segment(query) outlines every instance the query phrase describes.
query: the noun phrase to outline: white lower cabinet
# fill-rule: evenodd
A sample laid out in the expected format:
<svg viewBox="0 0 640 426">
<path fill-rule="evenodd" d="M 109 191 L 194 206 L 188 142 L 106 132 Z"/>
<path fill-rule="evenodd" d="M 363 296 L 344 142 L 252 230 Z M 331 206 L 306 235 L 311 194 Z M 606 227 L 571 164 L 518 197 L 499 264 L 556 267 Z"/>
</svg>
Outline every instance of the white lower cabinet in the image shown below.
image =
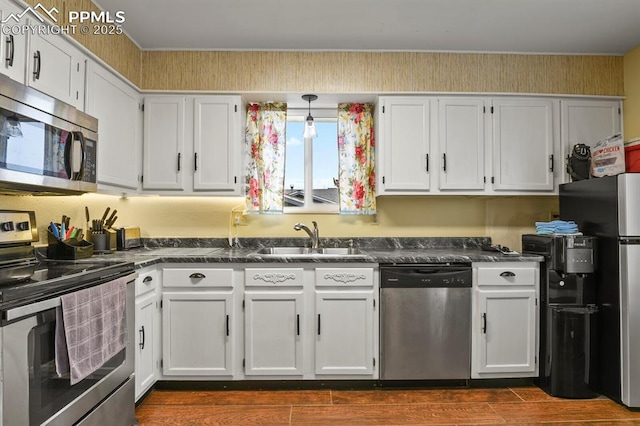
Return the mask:
<svg viewBox="0 0 640 426">
<path fill-rule="evenodd" d="M 246 291 L 245 296 L 245 375 L 302 375 L 303 371 L 302 339 L 301 332 L 303 309 L 303 290 L 294 291 Z"/>
<path fill-rule="evenodd" d="M 136 280 L 135 323 L 135 343 L 134 347 L 135 359 L 135 396 L 137 400 L 148 391 L 158 378 L 158 374 L 160 355 L 160 315 L 158 291 L 160 287 L 158 270 L 154 267 L 149 267 L 140 271 L 139 276 Z"/>
<path fill-rule="evenodd" d="M 165 380 L 292 380 L 327 379 L 378 379 L 378 281 L 377 264 L 333 264 L 329 267 L 316 267 L 314 263 L 284 264 L 273 263 L 216 267 L 202 264 L 170 264 L 162 268 L 162 353 L 161 374 L 156 377 Z M 141 299 L 138 322 L 146 321 L 146 299 Z M 137 354 L 142 363 L 144 354 Z"/>
<path fill-rule="evenodd" d="M 162 370 L 163 376 L 222 376 L 226 379 L 232 379 L 234 364 L 234 356 L 233 345 L 235 333 L 233 299 L 234 290 L 233 269 L 229 268 L 214 269 L 210 268 L 164 268 L 163 273 L 163 302 L 162 306 L 163 342 L 163 355 Z"/>
<path fill-rule="evenodd" d="M 327 268 L 317 268 L 315 299 L 316 310 L 315 327 L 315 375 L 346 375 L 373 376 L 377 358 L 376 339 L 377 331 L 376 298 L 374 292 L 374 268 L 360 268 L 351 270 Z"/>
<path fill-rule="evenodd" d="M 534 377 L 538 374 L 537 354 L 538 350 L 538 320 L 539 267 L 537 263 L 521 262 L 505 262 L 503 263 L 473 263 L 474 278 L 472 325 L 472 359 L 471 378 L 480 378 Z"/>
<path fill-rule="evenodd" d="M 303 352 L 305 316 L 304 306 L 305 284 L 303 268 L 246 268 L 245 273 L 245 296 L 244 300 L 245 310 L 245 345 L 244 372 L 246 376 L 263 375 L 303 376 Z"/>
</svg>

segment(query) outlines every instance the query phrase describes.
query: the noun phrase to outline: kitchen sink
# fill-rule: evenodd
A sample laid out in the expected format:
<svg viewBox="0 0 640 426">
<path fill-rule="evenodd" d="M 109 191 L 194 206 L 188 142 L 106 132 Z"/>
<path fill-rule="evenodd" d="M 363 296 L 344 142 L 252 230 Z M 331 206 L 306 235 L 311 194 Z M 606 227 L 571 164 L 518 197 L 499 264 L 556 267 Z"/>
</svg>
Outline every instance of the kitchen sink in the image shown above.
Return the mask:
<svg viewBox="0 0 640 426">
<path fill-rule="evenodd" d="M 260 249 L 253 253 L 253 255 L 262 256 L 279 256 L 283 257 L 296 256 L 303 257 L 326 256 L 362 256 L 364 255 L 359 249 L 347 247 L 318 248 L 316 249 L 304 247 L 266 247 Z"/>
</svg>

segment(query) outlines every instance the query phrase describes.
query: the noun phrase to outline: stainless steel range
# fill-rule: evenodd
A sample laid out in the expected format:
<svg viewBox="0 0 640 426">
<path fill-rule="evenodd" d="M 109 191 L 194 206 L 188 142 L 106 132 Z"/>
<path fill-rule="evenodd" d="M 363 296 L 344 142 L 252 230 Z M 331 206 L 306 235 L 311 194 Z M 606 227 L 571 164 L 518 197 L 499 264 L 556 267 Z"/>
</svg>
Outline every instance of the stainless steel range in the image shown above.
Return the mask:
<svg viewBox="0 0 640 426">
<path fill-rule="evenodd" d="M 38 238 L 34 212 L 0 210 L 0 401 L 1 425 L 126 425 L 135 424 L 134 389 L 134 366 L 133 351 L 135 279 L 137 275 L 132 263 L 121 262 L 36 260 L 33 244 Z M 105 361 L 101 366 L 72 386 L 69 373 L 60 373 L 56 363 L 56 352 L 61 352 L 61 344 L 56 345 L 56 329 L 60 324 L 62 300 L 65 296 L 113 281 L 126 281 L 123 324 L 126 346 Z"/>
</svg>

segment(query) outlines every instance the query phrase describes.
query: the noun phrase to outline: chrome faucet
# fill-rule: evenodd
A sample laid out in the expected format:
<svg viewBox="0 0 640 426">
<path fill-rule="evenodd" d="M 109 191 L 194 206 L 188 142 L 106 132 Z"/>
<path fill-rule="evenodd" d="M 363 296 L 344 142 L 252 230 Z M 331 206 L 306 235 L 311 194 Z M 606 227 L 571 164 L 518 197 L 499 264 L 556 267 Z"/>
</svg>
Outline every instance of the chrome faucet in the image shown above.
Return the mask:
<svg viewBox="0 0 640 426">
<path fill-rule="evenodd" d="M 313 230 L 312 232 L 305 224 L 301 223 L 296 223 L 293 228 L 297 231 L 304 230 L 308 234 L 311 239 L 312 243 L 312 248 L 315 249 L 319 248 L 319 234 L 317 222 L 312 220 Z"/>
</svg>

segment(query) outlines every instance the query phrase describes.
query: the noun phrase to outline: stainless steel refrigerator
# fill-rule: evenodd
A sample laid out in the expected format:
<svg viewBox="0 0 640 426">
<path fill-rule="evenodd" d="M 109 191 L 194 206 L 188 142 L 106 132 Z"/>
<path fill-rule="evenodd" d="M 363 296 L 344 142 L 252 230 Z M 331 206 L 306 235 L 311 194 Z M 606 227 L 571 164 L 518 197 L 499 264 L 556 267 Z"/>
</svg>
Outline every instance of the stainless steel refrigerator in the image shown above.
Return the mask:
<svg viewBox="0 0 640 426">
<path fill-rule="evenodd" d="M 598 237 L 598 257 L 596 273 L 596 300 L 600 312 L 598 328 L 599 336 L 598 392 L 630 407 L 640 407 L 640 174 L 627 173 L 615 176 L 589 179 L 560 185 L 560 217 L 564 220 L 574 220 L 585 235 Z"/>
</svg>

